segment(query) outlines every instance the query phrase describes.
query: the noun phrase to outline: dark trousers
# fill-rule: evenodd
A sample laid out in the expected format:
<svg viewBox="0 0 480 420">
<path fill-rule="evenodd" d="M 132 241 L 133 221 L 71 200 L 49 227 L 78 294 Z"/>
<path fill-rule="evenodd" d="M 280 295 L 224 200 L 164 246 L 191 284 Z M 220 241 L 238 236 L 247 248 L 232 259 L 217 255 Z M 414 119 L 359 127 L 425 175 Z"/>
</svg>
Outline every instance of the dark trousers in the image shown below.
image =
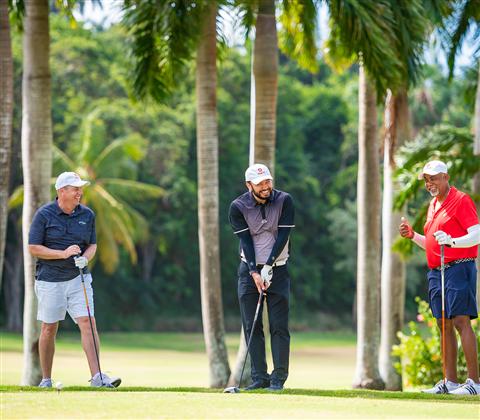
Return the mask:
<svg viewBox="0 0 480 420">
<path fill-rule="evenodd" d="M 263 303 L 258 317 L 249 350 L 251 361 L 252 381 L 269 381 L 283 384 L 288 376 L 290 344 L 290 336 L 288 327 L 289 309 L 290 279 L 286 265 L 273 268 L 273 274 L 271 285 L 266 292 L 266 299 L 271 339 L 272 356 L 274 368 L 270 377 L 267 371 L 265 344 L 262 317 Z M 247 265 L 242 262 L 238 270 L 238 293 L 243 327 L 247 343 L 251 332 L 256 308 L 259 296 L 255 283 L 249 273 Z"/>
</svg>

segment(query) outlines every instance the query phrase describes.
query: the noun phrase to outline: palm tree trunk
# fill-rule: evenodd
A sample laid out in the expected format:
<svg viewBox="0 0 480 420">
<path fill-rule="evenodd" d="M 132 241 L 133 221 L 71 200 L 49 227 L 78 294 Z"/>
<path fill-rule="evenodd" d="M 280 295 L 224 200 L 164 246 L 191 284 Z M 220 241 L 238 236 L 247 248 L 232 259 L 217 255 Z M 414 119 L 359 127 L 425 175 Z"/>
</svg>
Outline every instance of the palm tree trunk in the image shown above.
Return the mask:
<svg viewBox="0 0 480 420">
<path fill-rule="evenodd" d="M 402 214 L 398 211 L 393 211 L 393 197 L 399 187 L 392 177 L 395 169 L 395 152 L 409 136 L 408 100 L 406 91 L 401 92 L 395 96 L 388 90 L 385 109 L 384 174 L 383 185 L 382 228 L 383 226 L 382 240 L 381 301 L 381 338 L 379 362 L 380 371 L 386 390 L 402 390 L 402 379 L 395 369 L 393 364 L 399 360 L 391 355 L 393 345 L 398 344 L 397 332 L 402 329 L 404 318 L 405 290 L 405 264 L 397 253 L 391 249 L 398 234 L 398 228 Z"/>
<path fill-rule="evenodd" d="M 225 338 L 220 275 L 218 176 L 218 140 L 216 106 L 216 15 L 217 11 L 216 4 L 212 2 L 205 18 L 203 30 L 197 56 L 196 84 L 197 90 L 197 148 L 198 170 L 198 205 L 201 287 L 202 315 L 205 340 L 210 369 L 210 387 L 223 387 L 227 384 L 230 374 Z"/>
<path fill-rule="evenodd" d="M 41 378 L 38 350 L 39 324 L 36 319 L 37 303 L 34 291 L 34 262 L 28 250 L 28 232 L 34 212 L 42 205 L 50 200 L 50 184 L 52 168 L 52 134 L 51 111 L 51 79 L 49 65 L 49 7 L 48 0 L 30 0 L 25 3 L 25 28 L 23 44 L 23 64 L 22 99 L 23 103 L 22 120 L 22 156 L 24 188 L 23 220 L 22 220 L 24 255 L 25 285 L 23 338 L 24 342 L 24 361 L 22 381 L 22 385 L 36 385 Z"/>
<path fill-rule="evenodd" d="M 260 0 L 256 25 L 256 31 L 253 55 L 253 69 L 255 88 L 255 145 L 254 150 L 255 162 L 267 165 L 274 177 L 275 157 L 276 126 L 277 87 L 278 71 L 278 46 L 275 13 L 275 0 Z"/>
<path fill-rule="evenodd" d="M 474 155 L 480 157 L 480 62 L 479 64 L 478 81 L 477 86 L 475 106 L 474 115 Z M 478 198 L 480 195 L 480 173 L 478 171 L 473 180 L 473 192 Z M 477 258 L 477 306 L 480 307 L 480 258 Z M 477 213 L 480 214 L 480 200 L 475 200 L 477 209 Z"/>
<path fill-rule="evenodd" d="M 379 290 L 380 286 L 380 190 L 377 130 L 376 96 L 375 89 L 369 81 L 362 64 L 359 76 L 359 154 L 357 188 L 358 249 L 357 254 L 357 351 L 356 372 L 353 385 L 356 388 L 382 389 L 384 385 L 379 373 L 378 364 L 378 355 L 380 316 Z"/>
<path fill-rule="evenodd" d="M 7 205 L 9 193 L 10 169 L 12 141 L 13 113 L 13 64 L 10 29 L 8 10 L 8 0 L 0 0 L 0 107 L 0 291 L 2 288 L 2 276 L 3 272 L 5 248 L 7 221 Z"/>
</svg>

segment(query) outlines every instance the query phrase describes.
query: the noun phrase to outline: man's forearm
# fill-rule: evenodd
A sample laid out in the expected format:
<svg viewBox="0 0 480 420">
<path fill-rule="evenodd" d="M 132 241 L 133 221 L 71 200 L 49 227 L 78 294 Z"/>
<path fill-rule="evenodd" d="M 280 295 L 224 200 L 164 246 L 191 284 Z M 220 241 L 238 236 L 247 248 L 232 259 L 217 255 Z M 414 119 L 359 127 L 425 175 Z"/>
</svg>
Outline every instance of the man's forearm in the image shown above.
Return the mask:
<svg viewBox="0 0 480 420">
<path fill-rule="evenodd" d="M 421 235 L 416 232 L 414 232 L 414 234 L 413 238 L 411 238 L 413 242 L 423 249 L 425 249 L 425 236 Z"/>
<path fill-rule="evenodd" d="M 96 252 L 97 246 L 97 244 L 90 244 L 87 248 L 82 255 L 82 256 L 86 257 L 90 262 L 94 257 Z"/>
<path fill-rule="evenodd" d="M 35 257 L 48 260 L 53 259 L 65 259 L 66 257 L 65 250 L 55 250 L 42 245 L 29 245 L 29 250 L 31 254 Z"/>
</svg>

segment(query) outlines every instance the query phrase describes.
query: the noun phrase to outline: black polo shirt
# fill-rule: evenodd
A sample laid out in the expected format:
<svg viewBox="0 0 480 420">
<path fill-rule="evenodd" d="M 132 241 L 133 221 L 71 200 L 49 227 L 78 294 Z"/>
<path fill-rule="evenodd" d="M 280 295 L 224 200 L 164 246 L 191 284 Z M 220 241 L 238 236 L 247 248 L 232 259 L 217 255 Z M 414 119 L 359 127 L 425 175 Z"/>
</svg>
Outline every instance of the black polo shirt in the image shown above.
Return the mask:
<svg viewBox="0 0 480 420">
<path fill-rule="evenodd" d="M 83 205 L 78 205 L 70 215 L 66 214 L 59 206 L 56 199 L 38 209 L 33 218 L 29 233 L 29 245 L 42 245 L 48 248 L 56 250 L 64 250 L 72 245 L 77 245 L 81 248 L 82 254 L 90 244 L 96 244 L 95 220 L 95 214 L 91 209 Z M 44 259 L 38 258 L 36 266 L 36 279 L 51 282 L 58 282 L 71 280 L 79 275 L 79 269 L 75 266 L 73 256 L 66 259 Z M 88 272 L 86 267 L 84 273 Z"/>
</svg>

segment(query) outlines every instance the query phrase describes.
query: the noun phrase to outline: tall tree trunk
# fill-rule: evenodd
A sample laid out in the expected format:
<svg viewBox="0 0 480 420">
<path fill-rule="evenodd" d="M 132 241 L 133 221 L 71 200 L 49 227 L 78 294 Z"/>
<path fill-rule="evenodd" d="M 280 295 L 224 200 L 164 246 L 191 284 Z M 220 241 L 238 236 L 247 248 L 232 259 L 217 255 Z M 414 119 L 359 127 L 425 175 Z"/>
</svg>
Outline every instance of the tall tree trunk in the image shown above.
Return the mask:
<svg viewBox="0 0 480 420">
<path fill-rule="evenodd" d="M 42 205 L 50 200 L 50 183 L 52 172 L 52 134 L 51 111 L 51 79 L 49 65 L 49 7 L 48 0 L 30 0 L 25 3 L 25 28 L 23 44 L 23 70 L 22 93 L 23 108 L 22 115 L 22 154 L 24 189 L 23 220 L 22 219 L 25 278 L 24 315 L 23 337 L 24 341 L 24 361 L 22 381 L 22 385 L 37 385 L 41 377 L 38 349 L 39 325 L 36 319 L 37 303 L 34 291 L 34 261 L 28 250 L 28 232 L 34 212 Z"/>
<path fill-rule="evenodd" d="M 210 387 L 224 387 L 227 383 L 230 373 L 225 337 L 221 288 L 220 269 L 219 225 L 218 158 L 218 140 L 216 106 L 216 4 L 212 2 L 206 15 L 197 54 L 196 84 L 197 90 L 197 148 L 198 170 L 198 205 L 201 290 L 203 329 L 210 369 Z"/>
<path fill-rule="evenodd" d="M 356 388 L 382 389 L 384 385 L 379 373 L 378 364 L 378 352 L 380 325 L 380 304 L 379 299 L 380 277 L 380 195 L 379 164 L 377 130 L 376 95 L 374 87 L 369 81 L 364 69 L 361 64 L 359 76 L 359 149 L 357 192 L 358 251 L 357 258 L 357 351 L 356 372 L 353 385 Z"/>
<path fill-rule="evenodd" d="M 7 223 L 7 205 L 9 193 L 10 169 L 12 141 L 13 111 L 13 61 L 11 45 L 10 27 L 8 11 L 8 0 L 0 0 L 0 292 L 2 288 L 2 283 Z"/>
<path fill-rule="evenodd" d="M 256 31 L 253 55 L 253 71 L 255 87 L 255 135 L 254 156 L 255 163 L 262 163 L 268 166 L 273 176 L 275 167 L 276 119 L 278 64 L 278 45 L 275 14 L 275 0 L 260 0 L 256 25 Z"/>
<path fill-rule="evenodd" d="M 480 61 L 479 63 L 479 67 L 477 88 L 474 115 L 474 155 L 480 157 Z M 473 193 L 479 197 L 480 195 L 480 172 L 477 172 L 473 180 Z M 477 306 L 480 307 L 480 258 L 477 258 Z M 480 216 L 480 200 L 476 198 L 475 203 L 476 201 L 477 212 Z"/>
<path fill-rule="evenodd" d="M 381 301 L 381 338 L 379 362 L 380 371 L 386 390 L 402 390 L 402 379 L 395 369 L 393 364 L 399 360 L 391 355 L 392 346 L 399 343 L 397 332 L 402 329 L 404 318 L 405 290 L 405 264 L 398 254 L 391 249 L 398 234 L 398 228 L 402 214 L 398 211 L 393 211 L 393 200 L 395 192 L 399 189 L 398 183 L 393 180 L 393 173 L 396 168 L 395 159 L 396 150 L 409 138 L 409 117 L 407 92 L 403 91 L 394 96 L 388 90 L 385 108 L 385 115 L 384 126 L 385 130 L 384 149 L 384 167 L 382 221 L 383 234 L 382 240 Z"/>
</svg>

